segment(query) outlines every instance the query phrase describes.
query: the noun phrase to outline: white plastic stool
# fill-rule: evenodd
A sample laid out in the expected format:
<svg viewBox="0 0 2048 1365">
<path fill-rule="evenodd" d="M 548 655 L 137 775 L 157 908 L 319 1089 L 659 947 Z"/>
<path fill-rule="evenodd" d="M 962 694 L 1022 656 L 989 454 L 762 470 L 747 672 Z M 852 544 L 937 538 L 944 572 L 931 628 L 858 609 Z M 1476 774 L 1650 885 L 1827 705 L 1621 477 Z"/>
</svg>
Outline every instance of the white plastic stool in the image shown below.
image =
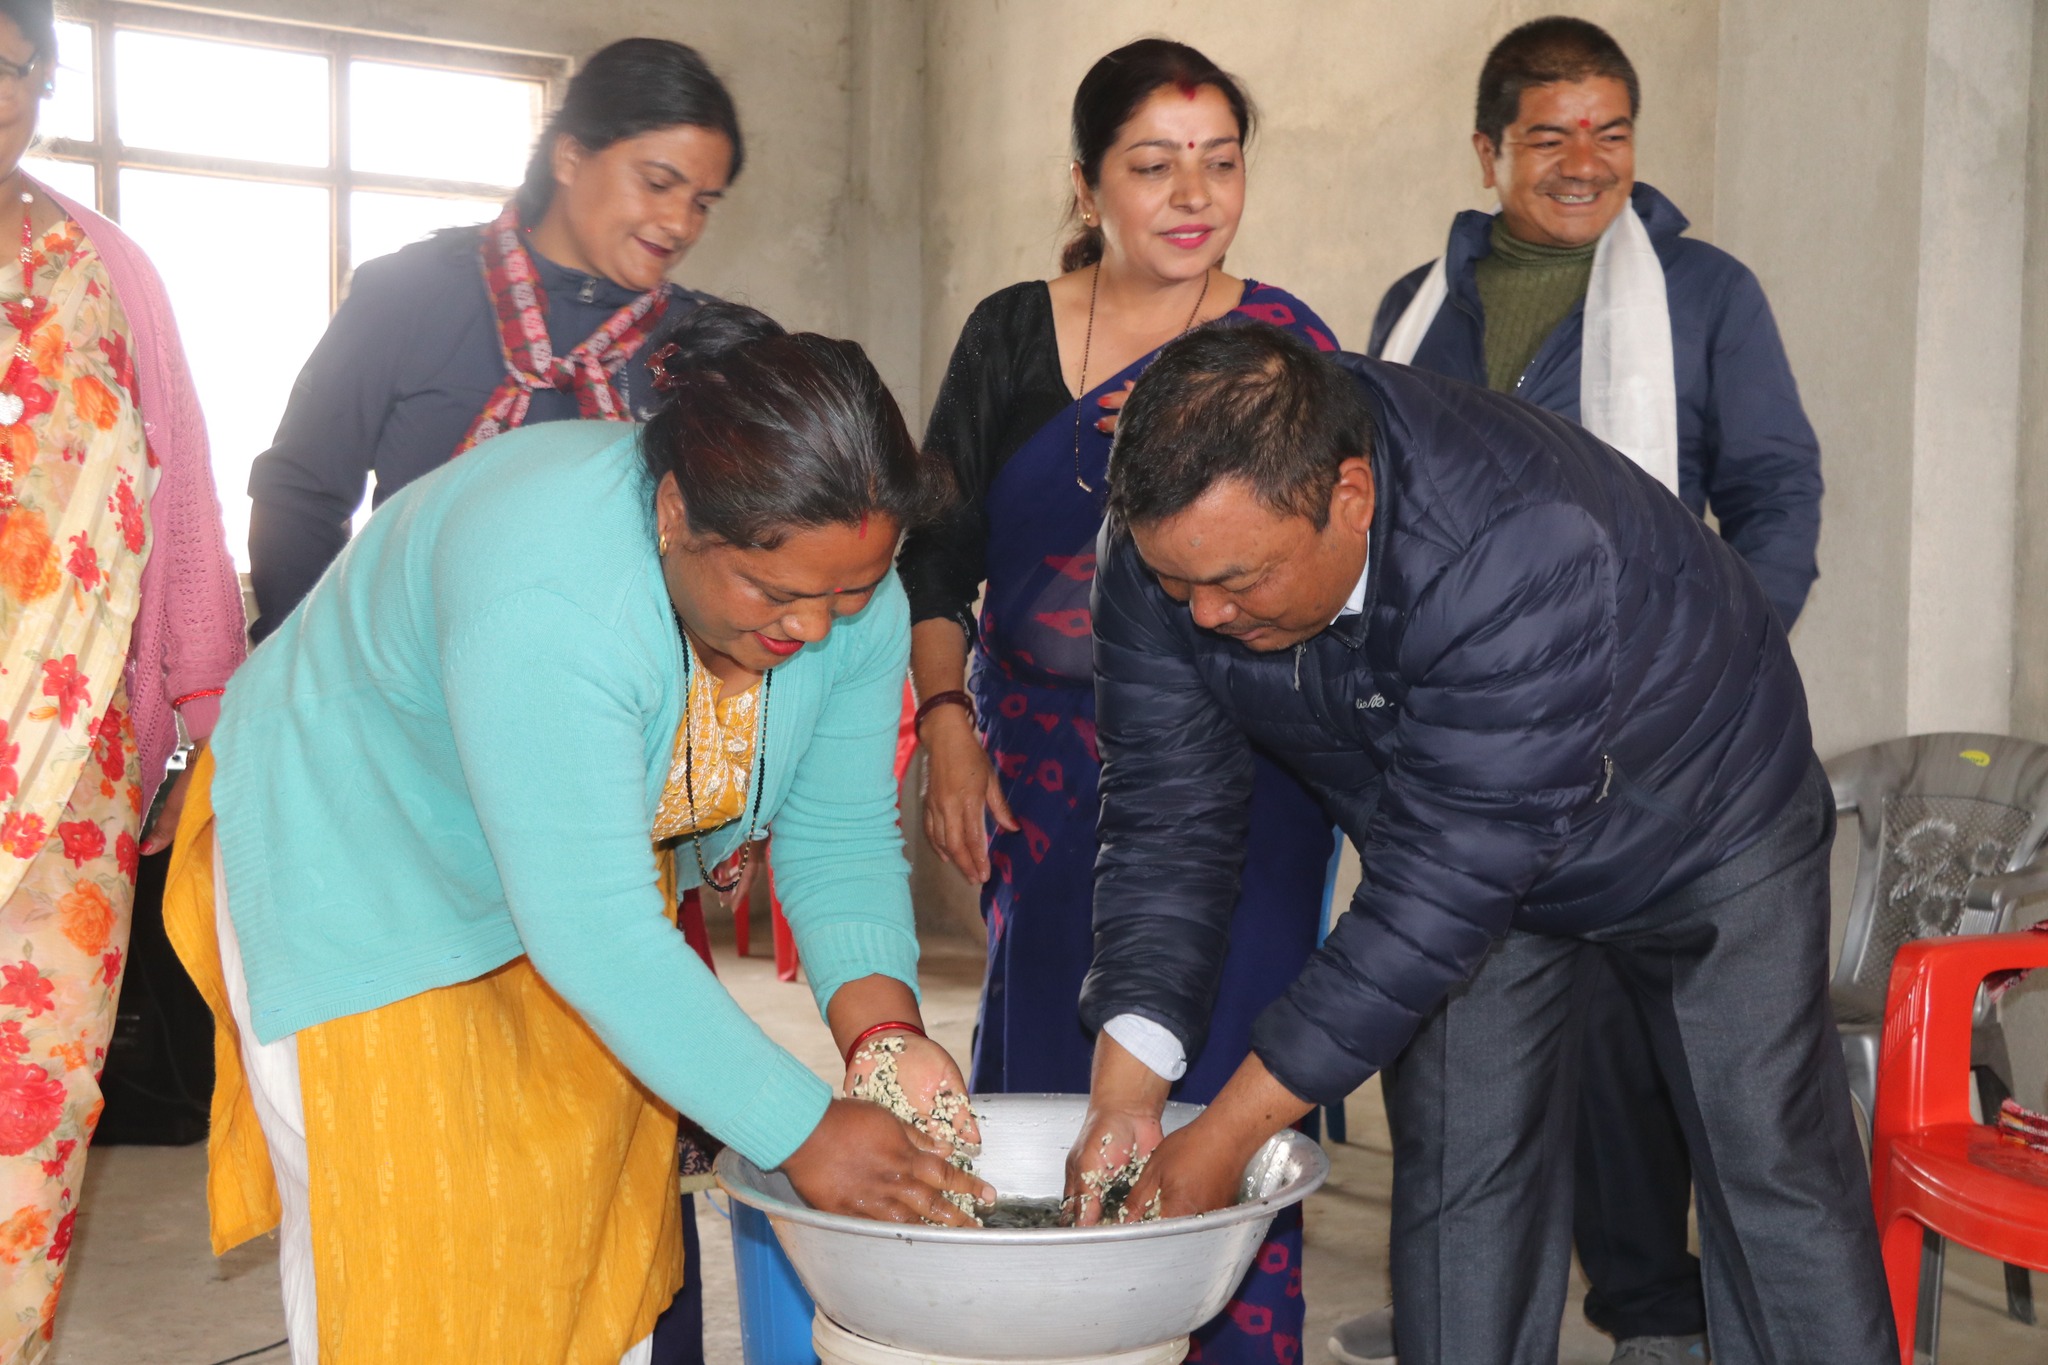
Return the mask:
<svg viewBox="0 0 2048 1365">
<path fill-rule="evenodd" d="M 852 1333 L 819 1312 L 814 1319 L 813 1343 L 823 1365 L 1009 1365 L 1013 1363 L 912 1351 L 881 1344 Z M 1188 1338 L 1181 1338 L 1158 1345 L 1100 1356 L 1044 1358 L 1030 1365 L 1182 1365 L 1189 1348 Z"/>
</svg>

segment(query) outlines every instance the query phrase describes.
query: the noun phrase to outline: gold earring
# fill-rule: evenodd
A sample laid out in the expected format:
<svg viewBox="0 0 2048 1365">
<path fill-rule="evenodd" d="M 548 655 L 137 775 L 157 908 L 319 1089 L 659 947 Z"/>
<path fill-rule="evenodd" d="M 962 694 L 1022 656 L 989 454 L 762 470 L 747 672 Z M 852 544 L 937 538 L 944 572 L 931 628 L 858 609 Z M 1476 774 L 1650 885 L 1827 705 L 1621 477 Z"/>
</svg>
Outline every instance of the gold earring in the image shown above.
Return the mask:
<svg viewBox="0 0 2048 1365">
<path fill-rule="evenodd" d="M 1092 214 L 1084 214 L 1082 219 L 1084 226 L 1092 228 L 1097 226 L 1098 220 L 1096 215 Z"/>
<path fill-rule="evenodd" d="M 669 540 L 665 533 L 660 533 L 658 536 L 658 555 L 664 559 L 669 551 Z"/>
</svg>

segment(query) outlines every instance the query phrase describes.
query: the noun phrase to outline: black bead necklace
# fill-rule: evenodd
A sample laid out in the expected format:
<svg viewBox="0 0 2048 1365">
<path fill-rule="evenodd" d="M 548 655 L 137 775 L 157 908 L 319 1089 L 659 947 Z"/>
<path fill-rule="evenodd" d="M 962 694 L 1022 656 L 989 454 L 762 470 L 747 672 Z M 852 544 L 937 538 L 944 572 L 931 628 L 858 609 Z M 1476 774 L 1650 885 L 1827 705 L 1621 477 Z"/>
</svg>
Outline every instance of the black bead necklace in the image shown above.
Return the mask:
<svg viewBox="0 0 2048 1365">
<path fill-rule="evenodd" d="M 753 785 L 751 814 L 748 821 L 748 831 L 740 846 L 739 864 L 730 883 L 721 883 L 715 878 L 702 853 L 702 832 L 699 826 L 693 788 L 693 753 L 690 717 L 690 697 L 695 663 L 693 646 L 684 631 L 685 668 L 683 709 L 685 796 L 691 822 L 692 847 L 703 883 L 721 894 L 728 894 L 737 889 L 743 880 L 752 844 L 758 839 L 761 793 L 765 784 L 768 714 L 773 668 L 763 672 L 761 683 L 761 702 L 757 728 L 756 760 L 751 776 Z"/>
<path fill-rule="evenodd" d="M 1083 407 L 1088 390 L 1086 381 L 1092 350 L 1092 335 L 1099 296 L 1101 264 L 1097 261 L 1092 278 L 1089 309 L 1079 376 L 1080 397 L 1076 397 L 1073 453 L 1074 479 L 1079 489 L 1091 493 L 1097 491 L 1083 476 L 1081 462 Z M 1211 272 L 1205 272 L 1202 287 L 1184 326 L 1174 339 L 1184 336 L 1194 329 L 1209 287 Z"/>
</svg>

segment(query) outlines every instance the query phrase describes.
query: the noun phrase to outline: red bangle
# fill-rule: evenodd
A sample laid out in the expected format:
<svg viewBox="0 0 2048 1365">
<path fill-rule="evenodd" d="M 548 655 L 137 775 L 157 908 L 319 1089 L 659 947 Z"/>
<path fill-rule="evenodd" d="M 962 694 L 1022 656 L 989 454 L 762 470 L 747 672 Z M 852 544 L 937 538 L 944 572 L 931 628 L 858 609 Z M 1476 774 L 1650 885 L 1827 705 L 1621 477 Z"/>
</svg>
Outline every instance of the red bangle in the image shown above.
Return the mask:
<svg viewBox="0 0 2048 1365">
<path fill-rule="evenodd" d="M 915 1023 L 904 1021 L 888 1021 L 873 1025 L 860 1033 L 846 1049 L 846 1063 L 851 1066 L 854 1057 L 865 1042 L 879 1034 L 891 1031 L 906 1031 L 923 1038 L 928 1036 L 923 1028 Z"/>
<path fill-rule="evenodd" d="M 186 703 L 197 700 L 224 696 L 225 690 L 224 686 L 192 692 L 173 698 L 170 704 L 174 709 L 181 709 Z"/>
<path fill-rule="evenodd" d="M 913 734 L 918 733 L 926 716 L 937 707 L 948 705 L 958 705 L 966 709 L 971 723 L 975 718 L 975 708 L 970 694 L 960 690 L 950 690 L 935 694 L 925 699 L 918 707 L 913 718 Z"/>
</svg>

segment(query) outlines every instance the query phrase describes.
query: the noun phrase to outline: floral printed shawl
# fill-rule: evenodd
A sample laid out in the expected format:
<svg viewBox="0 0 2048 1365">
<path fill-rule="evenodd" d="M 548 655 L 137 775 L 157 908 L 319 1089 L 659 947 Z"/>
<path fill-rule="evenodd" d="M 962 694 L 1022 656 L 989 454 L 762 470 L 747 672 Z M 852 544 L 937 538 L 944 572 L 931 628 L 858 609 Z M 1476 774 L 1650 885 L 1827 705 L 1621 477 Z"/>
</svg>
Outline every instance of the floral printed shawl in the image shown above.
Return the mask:
<svg viewBox="0 0 2048 1365">
<path fill-rule="evenodd" d="M 92 245 L 76 222 L 65 220 L 36 243 L 34 290 L 1 304 L 0 347 L 10 351 L 19 335 L 31 356 L 25 372 L 17 368 L 16 390 L 26 406 L 18 423 L 0 430 L 0 441 L 14 461 L 19 506 L 0 514 L 0 776 L 0 902 L 12 894 L 29 862 L 46 842 L 92 751 L 119 684 L 140 602 L 140 581 L 149 546 L 148 504 L 157 476 L 135 400 L 135 369 L 128 345 L 128 325 Z M 140 788 L 129 795 L 139 812 Z"/>
</svg>

